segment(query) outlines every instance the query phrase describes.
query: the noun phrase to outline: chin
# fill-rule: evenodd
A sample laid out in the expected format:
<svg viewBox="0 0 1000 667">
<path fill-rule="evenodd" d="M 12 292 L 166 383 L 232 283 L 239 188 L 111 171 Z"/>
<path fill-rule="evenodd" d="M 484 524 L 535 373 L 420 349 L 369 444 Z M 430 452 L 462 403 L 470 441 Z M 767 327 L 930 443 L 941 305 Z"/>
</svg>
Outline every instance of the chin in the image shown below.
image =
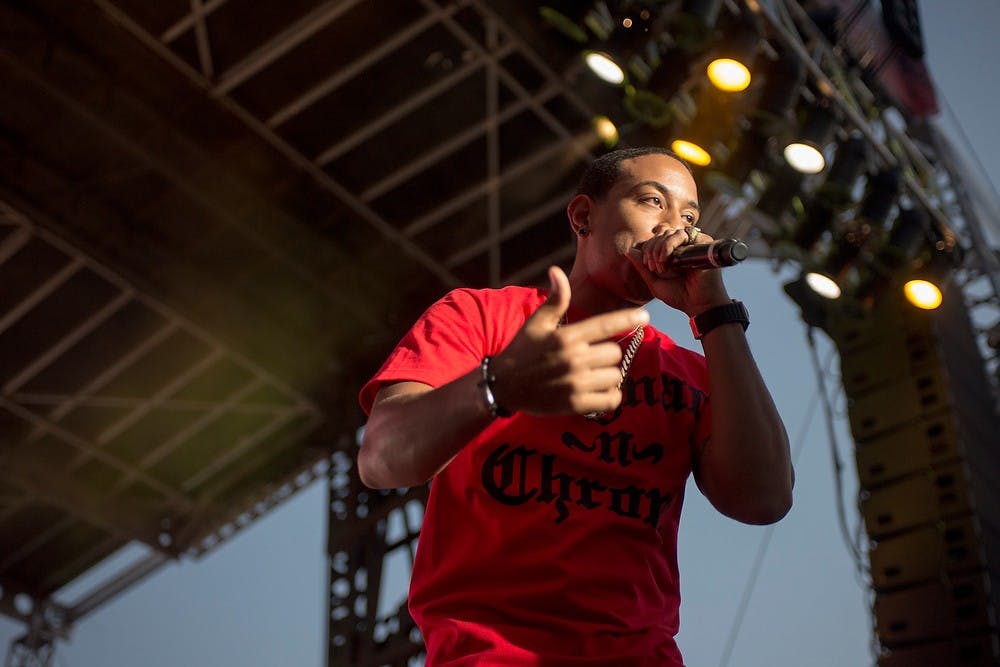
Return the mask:
<svg viewBox="0 0 1000 667">
<path fill-rule="evenodd" d="M 629 300 L 638 305 L 648 303 L 653 300 L 653 294 L 646 282 L 635 268 L 630 265 L 628 272 L 624 277 L 625 293 Z"/>
<path fill-rule="evenodd" d="M 650 302 L 654 297 L 650 289 L 638 274 L 634 270 L 625 282 L 625 292 L 626 300 L 638 306 L 642 306 Z"/>
</svg>

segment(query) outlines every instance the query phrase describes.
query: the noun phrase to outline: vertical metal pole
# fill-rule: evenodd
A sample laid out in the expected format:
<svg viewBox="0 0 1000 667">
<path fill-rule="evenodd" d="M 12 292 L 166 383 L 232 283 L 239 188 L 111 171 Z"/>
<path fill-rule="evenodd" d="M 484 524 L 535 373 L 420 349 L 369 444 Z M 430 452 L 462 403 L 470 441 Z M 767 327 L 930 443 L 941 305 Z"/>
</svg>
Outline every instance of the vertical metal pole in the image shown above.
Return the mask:
<svg viewBox="0 0 1000 667">
<path fill-rule="evenodd" d="M 489 278 L 490 285 L 500 287 L 501 264 L 500 241 L 501 214 L 500 205 L 500 176 L 499 121 L 499 95 L 498 66 L 497 61 L 490 59 L 485 70 L 486 78 L 486 111 L 488 122 L 487 143 L 488 195 Z M 488 53 L 494 53 L 498 47 L 498 28 L 495 20 L 491 17 L 486 19 L 486 48 Z"/>
</svg>

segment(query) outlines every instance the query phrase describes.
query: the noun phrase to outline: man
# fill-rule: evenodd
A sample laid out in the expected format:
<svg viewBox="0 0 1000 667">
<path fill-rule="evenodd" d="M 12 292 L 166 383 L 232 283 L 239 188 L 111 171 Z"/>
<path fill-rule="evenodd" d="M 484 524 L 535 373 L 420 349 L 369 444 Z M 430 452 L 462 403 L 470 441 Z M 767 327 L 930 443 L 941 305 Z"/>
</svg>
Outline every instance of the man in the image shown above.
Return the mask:
<svg viewBox="0 0 1000 667">
<path fill-rule="evenodd" d="M 746 311 L 730 299 L 718 270 L 671 272 L 670 255 L 684 244 L 712 241 L 698 230 L 697 188 L 688 167 L 668 150 L 649 148 L 618 151 L 602 156 L 589 167 L 566 211 L 578 245 L 569 279 L 558 267 L 549 268 L 550 289 L 455 290 L 428 310 L 361 393 L 362 404 L 370 413 L 358 459 L 362 481 L 372 487 L 402 487 L 433 481 L 411 583 L 409 605 L 427 643 L 429 665 L 683 665 L 674 638 L 678 628 L 679 586 L 676 556 L 676 536 L 685 482 L 692 471 L 699 488 L 719 511 L 742 522 L 761 524 L 777 521 L 790 509 L 793 478 L 786 433 L 744 338 Z M 682 348 L 650 326 L 643 306 L 654 297 L 696 319 L 705 357 Z"/>
</svg>

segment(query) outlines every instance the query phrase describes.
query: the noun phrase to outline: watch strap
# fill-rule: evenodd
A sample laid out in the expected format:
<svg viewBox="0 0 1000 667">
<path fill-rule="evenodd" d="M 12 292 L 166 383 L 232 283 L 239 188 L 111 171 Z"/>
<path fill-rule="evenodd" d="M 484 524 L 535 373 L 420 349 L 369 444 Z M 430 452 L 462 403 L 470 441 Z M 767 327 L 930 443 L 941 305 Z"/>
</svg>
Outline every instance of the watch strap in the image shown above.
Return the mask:
<svg viewBox="0 0 1000 667">
<path fill-rule="evenodd" d="M 749 325 L 749 314 L 744 304 L 736 299 L 729 303 L 714 307 L 690 319 L 690 325 L 695 339 L 700 339 L 713 329 L 723 324 L 739 322 L 745 332 Z"/>
</svg>

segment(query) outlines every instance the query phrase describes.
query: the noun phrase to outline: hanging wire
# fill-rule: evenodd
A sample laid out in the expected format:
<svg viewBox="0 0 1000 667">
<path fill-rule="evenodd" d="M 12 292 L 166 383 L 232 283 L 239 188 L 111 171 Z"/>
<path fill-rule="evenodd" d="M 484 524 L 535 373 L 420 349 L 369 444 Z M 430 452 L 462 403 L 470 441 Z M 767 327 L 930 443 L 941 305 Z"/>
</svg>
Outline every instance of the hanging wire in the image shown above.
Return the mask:
<svg viewBox="0 0 1000 667">
<path fill-rule="evenodd" d="M 822 399 L 828 438 L 834 475 L 836 508 L 839 527 L 844 541 L 856 566 L 860 572 L 864 570 L 864 558 L 859 544 L 854 541 L 848 523 L 843 495 L 843 465 L 841 461 L 834 423 L 833 412 L 822 370 L 820 366 L 816 349 L 814 331 L 811 326 L 807 331 L 807 337 L 810 354 L 817 376 L 817 386 Z"/>
<path fill-rule="evenodd" d="M 820 365 L 816 348 L 814 330 L 810 327 L 807 331 L 807 338 L 811 357 L 817 376 L 818 391 L 822 394 L 835 481 L 835 499 L 838 521 L 842 536 L 854 562 L 856 579 L 862 589 L 868 591 L 868 607 L 870 612 L 871 628 L 869 647 L 874 666 L 877 663 L 881 648 L 875 623 L 875 594 L 871 583 L 867 565 L 867 552 L 862 549 L 864 531 L 862 521 L 858 522 L 852 535 L 848 523 L 844 501 L 843 466 L 840 458 L 838 441 L 836 437 L 832 404 L 826 389 L 824 374 Z M 861 516 L 862 495 L 859 489 L 856 499 L 856 508 Z"/>
<path fill-rule="evenodd" d="M 760 573 L 765 556 L 770 544 L 776 525 L 772 524 L 766 527 L 759 544 L 733 621 L 720 662 L 718 667 L 727 667 L 731 656 L 742 624 L 748 609 L 750 600 Z M 805 444 L 807 434 L 815 416 L 821 395 L 818 391 L 813 396 L 806 410 L 806 416 L 799 430 L 794 439 L 795 444 L 792 453 L 792 465 L 796 464 Z"/>
<path fill-rule="evenodd" d="M 951 130 L 956 136 L 967 155 L 971 156 L 971 160 L 978 169 L 981 176 L 998 202 L 1000 202 L 1000 193 L 997 188 L 980 158 L 956 113 L 946 96 L 942 95 L 940 90 L 936 90 L 939 102 L 950 122 Z"/>
</svg>

